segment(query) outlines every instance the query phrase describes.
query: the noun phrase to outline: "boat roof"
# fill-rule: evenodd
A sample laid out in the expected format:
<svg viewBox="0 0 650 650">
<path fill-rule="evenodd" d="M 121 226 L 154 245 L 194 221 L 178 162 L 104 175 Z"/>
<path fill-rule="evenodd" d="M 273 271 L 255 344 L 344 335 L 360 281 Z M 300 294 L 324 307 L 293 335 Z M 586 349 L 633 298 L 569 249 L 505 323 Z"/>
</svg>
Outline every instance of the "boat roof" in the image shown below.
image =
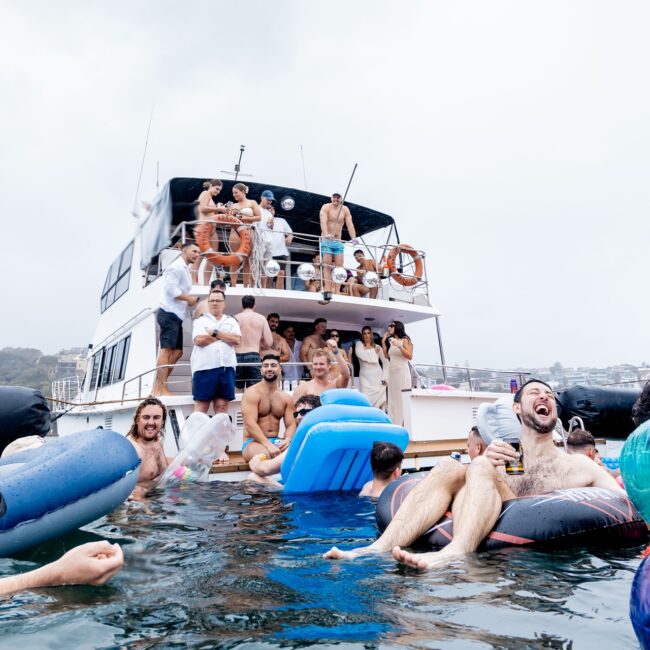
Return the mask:
<svg viewBox="0 0 650 650">
<path fill-rule="evenodd" d="M 319 236 L 321 232 L 319 216 L 322 205 L 331 201 L 329 196 L 266 183 L 258 183 L 247 181 L 223 180 L 223 188 L 217 200 L 227 201 L 232 200 L 232 188 L 238 182 L 242 182 L 249 187 L 248 198 L 259 201 L 263 190 L 269 190 L 274 193 L 276 214 L 284 218 L 294 231 Z M 203 189 L 204 179 L 177 177 L 169 181 L 172 206 L 172 226 L 176 228 L 181 222 L 196 220 L 193 207 Z M 394 219 L 389 215 L 346 201 L 346 205 L 350 209 L 357 235 L 361 235 L 394 225 Z M 294 200 L 296 206 L 290 211 L 281 210 L 280 200 L 288 196 Z"/>
</svg>

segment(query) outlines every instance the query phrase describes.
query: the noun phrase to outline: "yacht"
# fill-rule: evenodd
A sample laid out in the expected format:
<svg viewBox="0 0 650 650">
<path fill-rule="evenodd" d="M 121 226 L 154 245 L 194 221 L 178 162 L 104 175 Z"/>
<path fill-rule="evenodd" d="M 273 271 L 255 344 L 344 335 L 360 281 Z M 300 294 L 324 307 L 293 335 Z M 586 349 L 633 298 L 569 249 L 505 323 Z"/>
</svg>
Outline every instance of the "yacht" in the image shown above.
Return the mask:
<svg viewBox="0 0 650 650">
<path fill-rule="evenodd" d="M 347 201 L 356 229 L 356 244 L 346 243 L 344 269 L 333 273 L 343 286 L 347 276 L 357 268 L 352 251 L 360 249 L 377 263 L 379 273 L 366 278 L 374 297 L 357 297 L 336 292 L 306 292 L 304 278 L 323 271 L 311 264 L 320 247 L 320 207 L 331 200 L 328 196 L 270 184 L 249 183 L 249 198 L 258 200 L 265 189 L 274 193 L 276 215 L 285 219 L 293 230 L 285 289 L 260 287 L 262 276 L 271 270 L 251 255 L 253 288 L 240 285 L 227 288 L 226 313 L 233 315 L 241 310 L 241 296 L 254 294 L 258 314 L 280 313 L 282 326 L 294 325 L 298 340 L 309 334 L 312 322 L 320 316 L 341 333 L 341 345 L 349 350 L 360 337 L 360 328 L 369 324 L 378 338 L 393 319 L 403 321 L 406 326 L 423 320 L 430 325 L 430 343 L 437 348 L 440 364 L 425 366 L 417 363 L 412 367 L 413 387 L 402 392 L 404 424 L 410 435 L 405 467 L 421 468 L 435 463 L 435 459 L 455 451 L 464 452 L 468 429 L 473 425 L 479 404 L 493 401 L 526 379 L 523 373 L 446 366 L 440 326 L 440 311 L 431 299 L 425 252 L 401 242 L 394 217 Z M 194 207 L 204 179 L 174 178 L 166 183 L 128 241 L 109 267 L 99 298 L 100 315 L 88 351 L 87 373 L 82 381 L 75 378 L 54 381 L 52 388 L 59 435 L 100 427 L 127 433 L 137 404 L 151 393 L 156 378 L 159 335 L 156 318 L 162 286 L 161 274 L 180 254 L 180 244 L 191 240 L 197 223 Z M 184 347 L 182 359 L 174 365 L 168 381 L 172 395 L 161 397 L 168 410 L 164 445 L 167 456 L 176 455 L 180 433 L 193 408 L 190 363 L 192 326 L 189 317 L 184 324 Z M 237 432 L 229 450 L 231 462 L 213 467 L 212 480 L 241 480 L 248 470 L 241 458 L 242 432 L 241 394 L 228 407 Z M 216 224 L 220 251 L 228 251 L 230 224 Z M 208 291 L 201 268 L 191 293 L 206 298 Z M 230 197 L 235 180 L 224 180 L 220 197 Z M 210 267 L 213 276 L 227 277 L 228 268 Z M 296 387 L 285 381 L 285 391 Z"/>
</svg>

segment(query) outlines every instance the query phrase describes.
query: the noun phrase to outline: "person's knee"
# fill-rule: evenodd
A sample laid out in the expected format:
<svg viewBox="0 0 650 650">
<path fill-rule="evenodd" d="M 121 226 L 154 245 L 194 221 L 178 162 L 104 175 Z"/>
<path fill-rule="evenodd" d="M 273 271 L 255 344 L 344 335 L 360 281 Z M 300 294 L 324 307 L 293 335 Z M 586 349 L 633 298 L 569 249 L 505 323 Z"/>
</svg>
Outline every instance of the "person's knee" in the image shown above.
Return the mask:
<svg viewBox="0 0 650 650">
<path fill-rule="evenodd" d="M 447 458 L 438 463 L 435 468 L 432 469 L 430 473 L 431 478 L 437 482 L 441 482 L 456 492 L 465 482 L 466 468 L 463 464 L 451 458 Z"/>
<path fill-rule="evenodd" d="M 468 476 L 477 477 L 494 478 L 496 474 L 496 468 L 489 459 L 484 456 L 477 456 L 470 464 L 467 470 Z"/>
</svg>

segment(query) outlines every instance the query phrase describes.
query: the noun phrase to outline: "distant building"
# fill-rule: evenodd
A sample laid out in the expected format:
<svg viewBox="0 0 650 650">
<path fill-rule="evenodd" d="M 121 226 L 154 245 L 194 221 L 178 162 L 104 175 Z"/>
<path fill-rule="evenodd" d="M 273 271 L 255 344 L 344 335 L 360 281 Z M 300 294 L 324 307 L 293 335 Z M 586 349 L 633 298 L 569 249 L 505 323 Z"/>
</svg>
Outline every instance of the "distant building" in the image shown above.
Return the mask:
<svg viewBox="0 0 650 650">
<path fill-rule="evenodd" d="M 87 363 L 87 348 L 71 348 L 63 350 L 57 354 L 58 362 L 55 375 L 57 379 L 67 378 L 77 376 L 80 380 L 85 375 Z"/>
</svg>

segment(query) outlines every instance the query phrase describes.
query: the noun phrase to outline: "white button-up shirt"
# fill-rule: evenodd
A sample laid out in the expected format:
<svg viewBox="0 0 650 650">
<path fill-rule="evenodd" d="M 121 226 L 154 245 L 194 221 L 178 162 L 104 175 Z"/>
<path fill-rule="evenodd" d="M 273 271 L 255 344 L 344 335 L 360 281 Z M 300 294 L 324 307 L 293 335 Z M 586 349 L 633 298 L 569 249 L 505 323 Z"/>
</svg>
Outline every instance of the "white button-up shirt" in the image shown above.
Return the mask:
<svg viewBox="0 0 650 650">
<path fill-rule="evenodd" d="M 287 221 L 283 218 L 279 217 L 273 217 L 273 228 L 268 227 L 268 219 L 273 215 L 267 210 L 262 208 L 262 218 L 258 226 L 261 236 L 269 243 L 272 257 L 284 256 L 288 256 L 288 250 L 286 244 L 286 235 L 290 234 L 293 232 Z"/>
<path fill-rule="evenodd" d="M 165 311 L 174 314 L 183 321 L 187 313 L 188 305 L 186 301 L 176 299 L 178 295 L 190 293 L 192 286 L 192 281 L 188 264 L 180 256 L 165 269 L 162 276 L 163 284 L 163 290 L 160 302 L 160 307 Z"/>
<path fill-rule="evenodd" d="M 194 345 L 191 355 L 191 373 L 201 370 L 207 370 L 222 367 L 229 367 L 236 368 L 237 363 L 234 345 L 216 338 L 213 343 L 203 346 Z M 242 335 L 238 321 L 234 318 L 224 314 L 218 321 L 210 312 L 201 316 L 194 321 L 192 335 L 193 341 L 198 335 L 211 334 L 215 330 L 233 334 Z"/>
</svg>

